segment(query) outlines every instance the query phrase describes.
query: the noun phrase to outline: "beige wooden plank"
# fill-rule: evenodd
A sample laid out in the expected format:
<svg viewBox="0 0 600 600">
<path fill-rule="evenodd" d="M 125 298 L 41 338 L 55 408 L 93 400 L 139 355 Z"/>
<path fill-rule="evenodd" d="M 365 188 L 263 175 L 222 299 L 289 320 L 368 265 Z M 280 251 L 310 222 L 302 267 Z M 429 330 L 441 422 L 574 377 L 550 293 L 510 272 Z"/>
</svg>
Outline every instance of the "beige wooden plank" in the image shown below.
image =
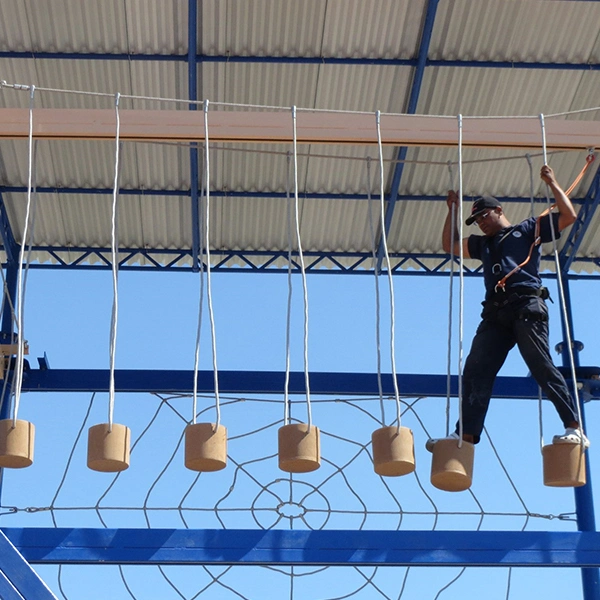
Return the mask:
<svg viewBox="0 0 600 600">
<path fill-rule="evenodd" d="M 215 110 L 209 113 L 209 139 L 214 142 L 289 143 L 293 140 L 291 111 L 231 111 Z M 204 140 L 204 116 L 202 111 L 166 110 L 120 110 L 120 137 L 124 140 L 144 140 L 188 142 Z M 297 139 L 299 143 L 350 144 L 373 144 L 378 140 L 375 114 L 311 112 L 297 111 Z M 39 139 L 114 139 L 116 127 L 115 111 L 110 109 L 35 109 L 33 116 L 35 137 Z M 465 118 L 463 120 L 463 145 L 470 147 L 538 148 L 542 145 L 541 125 L 538 118 Z M 431 117 L 419 115 L 385 115 L 381 117 L 382 142 L 387 145 L 402 146 L 456 146 L 458 142 L 458 121 L 456 117 Z M 583 149 L 600 146 L 600 121 L 569 121 L 562 119 L 546 119 L 547 149 Z M 18 139 L 28 137 L 29 115 L 28 109 L 0 109 L 0 138 Z"/>
</svg>

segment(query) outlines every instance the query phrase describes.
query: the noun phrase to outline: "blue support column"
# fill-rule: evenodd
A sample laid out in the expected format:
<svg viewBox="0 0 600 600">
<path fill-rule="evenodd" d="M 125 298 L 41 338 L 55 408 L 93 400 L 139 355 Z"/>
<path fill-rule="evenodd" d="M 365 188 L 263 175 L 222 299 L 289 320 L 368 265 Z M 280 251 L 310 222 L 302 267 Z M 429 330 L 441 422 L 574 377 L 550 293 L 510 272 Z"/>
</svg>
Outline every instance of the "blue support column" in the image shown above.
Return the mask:
<svg viewBox="0 0 600 600">
<path fill-rule="evenodd" d="M 14 237 L 2 195 L 0 193 L 0 234 L 2 241 L 2 246 L 6 255 L 6 289 L 1 293 L 6 294 L 0 325 L 0 344 L 11 344 L 14 328 L 12 307 L 16 306 L 16 295 L 18 275 L 18 266 L 19 248 Z M 0 399 L 0 419 L 7 419 L 10 415 L 10 400 L 11 388 L 10 384 L 5 387 L 4 395 Z M 3 475 L 3 469 L 0 469 L 0 500 L 2 491 Z M 4 376 L 8 377 L 12 374 L 7 372 Z"/>
<path fill-rule="evenodd" d="M 6 284 L 7 288 L 6 292 L 8 297 L 5 299 L 1 322 L 0 339 L 0 344 L 11 344 L 13 333 L 13 316 L 11 306 L 14 306 L 16 301 L 16 290 L 17 284 L 18 268 L 15 263 L 9 263 L 6 270 Z M 10 385 L 7 385 L 4 396 L 0 400 L 0 419 L 5 419 L 9 417 L 10 407 Z M 7 372 L 6 376 L 10 376 Z"/>
<path fill-rule="evenodd" d="M 425 69 L 426 65 L 439 0 L 429 0 L 419 47 L 418 57 L 406 112 L 408 114 L 415 114 Z M 407 152 L 407 147 L 400 147 L 397 158 L 399 162 L 397 163 L 393 174 L 387 210 L 385 214 L 384 223 L 384 228 L 386 237 L 390 229 L 397 199 L 406 156 Z M 376 272 L 380 274 L 384 251 L 383 246 L 383 235 L 378 246 L 378 256 Z"/>
<path fill-rule="evenodd" d="M 580 532 L 595 532 L 596 530 L 592 482 L 589 455 L 586 451 L 585 456 L 587 480 L 586 486 L 574 488 L 577 525 Z M 563 272 L 563 285 L 566 308 L 567 320 L 566 324 L 563 314 L 563 335 L 562 354 L 563 366 L 570 367 L 570 359 L 568 351 L 568 339 L 566 333 L 567 324 L 572 336 L 574 331 L 573 325 L 568 274 Z M 583 596 L 584 600 L 600 600 L 600 572 L 598 568 L 581 568 Z M 572 348 L 575 367 L 579 367 L 579 351 L 582 346 L 579 342 L 573 342 Z M 582 425 L 585 432 L 586 428 L 584 398 L 585 392 L 579 396 Z"/>
</svg>

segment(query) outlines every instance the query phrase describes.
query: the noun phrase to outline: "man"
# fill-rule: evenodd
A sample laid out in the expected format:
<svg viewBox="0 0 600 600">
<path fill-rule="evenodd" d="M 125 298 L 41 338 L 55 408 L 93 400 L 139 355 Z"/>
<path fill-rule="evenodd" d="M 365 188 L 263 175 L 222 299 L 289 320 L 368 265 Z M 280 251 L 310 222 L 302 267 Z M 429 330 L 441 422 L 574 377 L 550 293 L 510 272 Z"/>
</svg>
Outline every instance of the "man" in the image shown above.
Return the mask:
<svg viewBox="0 0 600 600">
<path fill-rule="evenodd" d="M 456 222 L 451 224 L 452 206 L 457 214 L 459 198 L 453 190 L 449 192 L 447 200 L 448 212 L 442 235 L 443 249 L 457 255 L 462 242 L 463 257 L 482 260 L 486 293 L 479 325 L 464 367 L 462 401 L 463 440 L 477 444 L 482 432 L 495 378 L 510 351 L 516 344 L 531 373 L 545 394 L 553 403 L 566 429 L 564 434 L 554 436 L 553 443 L 583 444 L 585 448 L 589 447 L 589 442 L 580 428 L 576 406 L 563 377 L 554 365 L 549 350 L 548 327 L 548 311 L 544 299 L 548 297 L 548 291 L 541 286 L 539 271 L 541 245 L 535 243 L 538 235 L 542 244 L 560 236 L 560 232 L 576 220 L 576 214 L 571 202 L 557 182 L 552 169 L 546 165 L 541 168 L 541 178 L 552 190 L 558 212 L 537 219 L 531 218 L 512 226 L 497 199 L 486 195 L 475 200 L 466 224 L 476 223 L 484 235 L 471 235 L 459 242 Z M 438 440 L 430 439 L 425 446 L 431 451 Z M 450 438 L 458 439 L 458 424 Z M 455 244 L 451 249 L 451 234 L 453 227 Z"/>
</svg>

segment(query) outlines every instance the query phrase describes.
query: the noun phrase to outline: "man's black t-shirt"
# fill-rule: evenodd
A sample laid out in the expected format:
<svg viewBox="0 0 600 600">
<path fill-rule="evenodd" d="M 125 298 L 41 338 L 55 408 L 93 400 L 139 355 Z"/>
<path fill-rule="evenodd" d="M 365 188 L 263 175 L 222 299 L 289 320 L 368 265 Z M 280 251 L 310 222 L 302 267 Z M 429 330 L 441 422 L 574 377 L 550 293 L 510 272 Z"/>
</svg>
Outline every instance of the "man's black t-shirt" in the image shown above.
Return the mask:
<svg viewBox="0 0 600 600">
<path fill-rule="evenodd" d="M 495 294 L 495 285 L 506 275 L 525 260 L 535 239 L 535 230 L 536 218 L 532 217 L 512 226 L 503 229 L 493 236 L 471 235 L 468 239 L 468 248 L 470 257 L 482 261 L 486 291 L 486 300 Z M 541 285 L 539 271 L 541 251 L 541 246 L 537 245 L 533 248 L 530 260 L 506 281 L 506 292 L 515 287 L 530 287 L 537 290 Z M 540 233 L 541 243 L 552 241 L 552 232 L 548 215 L 540 219 Z M 555 240 L 560 237 L 558 226 L 559 213 L 552 214 Z"/>
</svg>

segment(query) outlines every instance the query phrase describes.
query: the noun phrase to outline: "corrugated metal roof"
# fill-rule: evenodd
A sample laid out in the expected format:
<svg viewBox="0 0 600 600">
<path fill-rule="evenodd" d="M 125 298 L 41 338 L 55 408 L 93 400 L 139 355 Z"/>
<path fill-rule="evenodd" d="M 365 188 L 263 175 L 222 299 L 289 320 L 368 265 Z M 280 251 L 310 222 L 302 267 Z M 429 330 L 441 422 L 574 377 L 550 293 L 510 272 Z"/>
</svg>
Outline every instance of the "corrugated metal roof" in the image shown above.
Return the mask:
<svg viewBox="0 0 600 600">
<path fill-rule="evenodd" d="M 197 97 L 210 99 L 210 110 L 226 110 L 222 103 L 372 112 L 375 129 L 375 111 L 404 113 L 416 82 L 419 47 L 429 41 L 424 30 L 428 3 L 423 0 L 310 0 L 286 3 L 275 0 L 210 0 L 198 4 L 197 43 Z M 600 87 L 600 2 L 441 0 L 436 11 L 416 111 L 420 113 L 468 117 L 553 114 L 595 107 Z M 124 2 L 92 0 L 50 0 L 42 11 L 34 0 L 0 0 L 0 80 L 89 94 L 37 90 L 35 108 L 111 108 L 117 93 L 141 98 L 121 98 L 121 108 L 187 110 L 188 104 L 160 101 L 155 98 L 188 99 L 188 3 L 183 0 L 128 0 Z M 289 147 L 270 145 L 211 145 L 211 247 L 215 264 L 222 259 L 229 265 L 265 264 L 284 266 L 288 243 L 286 190 L 290 189 Z M 317 264 L 324 268 L 352 267 L 362 252 L 361 268 L 372 268 L 368 192 L 373 198 L 373 217 L 379 219 L 379 166 L 376 146 L 298 146 L 298 175 L 302 240 L 305 251 L 330 255 Z M 73 248 L 71 258 L 82 248 L 110 247 L 110 214 L 116 145 L 109 141 L 41 141 L 36 143 L 37 211 L 32 245 L 57 248 L 55 255 L 39 248 L 32 256 L 40 262 L 56 263 L 65 248 Z M 160 264 L 191 264 L 192 232 L 190 152 L 186 144 L 123 143 L 120 176 L 119 221 L 119 246 L 150 251 Z M 397 262 L 404 252 L 422 257 L 403 264 L 403 268 L 435 267 L 443 257 L 439 233 L 446 214 L 444 197 L 451 184 L 448 161 L 457 187 L 457 149 L 409 148 L 398 189 L 401 199 L 396 205 L 387 239 Z M 528 216 L 531 178 L 535 197 L 545 200 L 545 188 L 539 180 L 540 150 L 531 149 L 531 170 L 524 150 L 467 149 L 463 155 L 464 198 L 486 193 L 518 200 L 505 206 L 512 221 Z M 25 141 L 0 140 L 0 188 L 15 239 L 22 237 L 28 176 L 28 149 Z M 565 188 L 583 166 L 586 152 L 551 153 L 550 162 Z M 579 257 L 600 257 L 598 217 L 594 216 L 579 250 Z M 28 107 L 29 93 L 2 88 L 0 107 Z M 384 148 L 385 193 L 389 194 L 396 166 L 397 148 Z M 595 166 L 572 193 L 580 202 L 594 180 Z M 600 119 L 598 110 L 553 118 L 583 120 Z M 575 263 L 573 270 L 597 271 L 595 262 Z M 202 183 L 203 140 L 199 140 L 199 178 Z M 136 253 L 128 263 L 153 264 Z M 85 260 L 100 264 L 97 254 Z M 159 252 L 181 250 L 181 256 Z M 375 222 L 376 240 L 381 229 Z"/>
</svg>

